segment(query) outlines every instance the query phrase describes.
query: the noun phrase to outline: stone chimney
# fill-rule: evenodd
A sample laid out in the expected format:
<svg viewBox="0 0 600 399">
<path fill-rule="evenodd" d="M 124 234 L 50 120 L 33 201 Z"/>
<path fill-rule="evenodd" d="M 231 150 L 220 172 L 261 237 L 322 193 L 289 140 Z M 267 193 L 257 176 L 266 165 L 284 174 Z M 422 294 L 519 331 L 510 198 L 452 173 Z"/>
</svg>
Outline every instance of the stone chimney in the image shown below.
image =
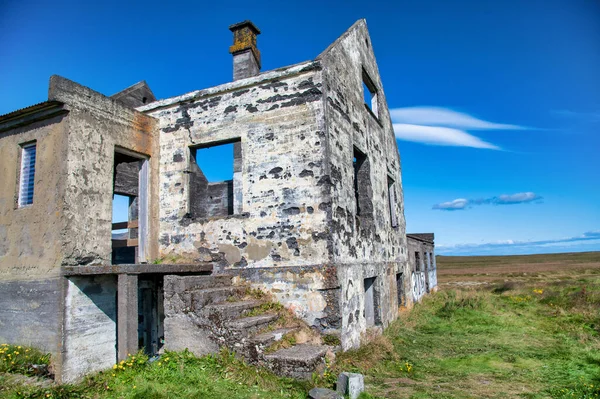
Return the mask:
<svg viewBox="0 0 600 399">
<path fill-rule="evenodd" d="M 260 53 L 257 47 L 257 35 L 261 33 L 259 29 L 250 21 L 245 21 L 232 25 L 228 28 L 233 32 L 234 42 L 229 51 L 233 56 L 233 81 L 257 75 L 260 73 L 261 63 Z"/>
</svg>

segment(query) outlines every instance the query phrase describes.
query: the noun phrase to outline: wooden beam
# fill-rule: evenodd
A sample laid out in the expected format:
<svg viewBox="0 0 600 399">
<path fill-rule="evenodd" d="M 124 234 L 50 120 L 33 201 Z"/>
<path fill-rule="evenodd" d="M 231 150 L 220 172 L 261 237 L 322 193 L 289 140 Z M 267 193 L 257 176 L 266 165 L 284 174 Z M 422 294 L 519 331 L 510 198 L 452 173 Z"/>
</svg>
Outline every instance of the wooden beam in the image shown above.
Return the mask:
<svg viewBox="0 0 600 399">
<path fill-rule="evenodd" d="M 138 228 L 138 220 L 133 220 L 131 221 L 120 222 L 114 223 L 112 225 L 112 230 L 117 230 L 131 228 Z"/>
</svg>

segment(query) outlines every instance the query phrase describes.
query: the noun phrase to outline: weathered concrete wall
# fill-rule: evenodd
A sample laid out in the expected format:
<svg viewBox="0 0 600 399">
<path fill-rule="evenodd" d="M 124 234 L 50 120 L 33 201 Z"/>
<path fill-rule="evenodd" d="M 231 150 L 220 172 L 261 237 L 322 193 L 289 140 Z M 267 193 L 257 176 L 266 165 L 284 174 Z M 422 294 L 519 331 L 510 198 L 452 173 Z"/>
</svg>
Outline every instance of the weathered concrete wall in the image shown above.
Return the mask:
<svg viewBox="0 0 600 399">
<path fill-rule="evenodd" d="M 325 153 L 320 64 L 305 63 L 213 88 L 158 102 L 140 109 L 159 119 L 161 135 L 160 256 L 175 256 L 181 260 L 221 261 L 221 266 L 235 273 L 251 268 L 294 267 L 310 266 L 317 269 L 329 260 L 329 246 L 326 238 L 326 201 L 322 195 L 328 191 L 323 166 Z M 243 200 L 234 215 L 224 217 L 196 218 L 191 211 L 190 192 L 194 185 L 190 183 L 191 147 L 235 141 L 240 140 L 242 158 L 237 157 L 234 172 L 234 196 Z M 298 289 L 294 295 L 307 296 L 320 295 L 319 303 L 326 302 L 325 297 L 317 291 L 323 282 L 315 281 L 313 285 L 295 284 L 291 278 L 286 294 Z M 305 301 L 299 314 L 315 313 Z M 257 283 L 266 287 L 271 285 L 257 278 Z M 314 321 L 322 316 L 316 313 Z M 289 273 L 300 273 L 299 269 Z"/>
<path fill-rule="evenodd" d="M 327 241 L 321 238 L 326 229 L 326 213 L 322 207 L 324 149 L 320 73 L 318 64 L 307 63 L 279 72 L 273 72 L 179 97 L 160 101 L 141 109 L 160 120 L 161 170 L 160 215 L 160 252 L 161 256 L 176 255 L 184 259 L 206 259 L 207 253 L 223 256 L 228 268 L 314 265 L 328 261 Z M 190 218 L 190 193 L 190 147 L 224 142 L 241 139 L 242 155 L 242 209 L 239 215 L 206 219 Z"/>
<path fill-rule="evenodd" d="M 218 352 L 219 348 L 218 344 L 213 340 L 208 329 L 201 328 L 194 320 L 192 295 L 190 291 L 191 287 L 187 287 L 185 279 L 179 276 L 173 275 L 166 275 L 164 278 L 164 311 L 165 315 L 164 326 L 165 348 L 168 350 L 173 350 L 178 351 L 187 349 L 198 356 Z"/>
<path fill-rule="evenodd" d="M 158 202 L 158 142 L 155 138 L 155 120 L 130 108 L 118 101 L 107 97 L 90 89 L 58 76 L 53 76 L 50 82 L 49 99 L 64 102 L 70 111 L 66 128 L 68 132 L 68 150 L 66 156 L 66 172 L 63 176 L 66 188 L 64 203 L 66 226 L 61 233 L 66 237 L 63 263 L 67 265 L 107 265 L 111 263 L 111 250 L 113 167 L 115 149 L 125 149 L 150 158 L 149 203 L 149 259 L 156 257 Z"/>
<path fill-rule="evenodd" d="M 60 334 L 62 317 L 61 278 L 50 278 L 42 280 L 0 281 L 0 342 L 33 346 L 52 353 L 54 361 L 58 355 L 61 338 Z"/>
<path fill-rule="evenodd" d="M 63 204 L 65 189 L 64 177 L 66 173 L 67 135 L 65 131 L 66 119 L 64 114 L 0 133 L 0 210 L 0 281 L 23 280 L 58 277 L 63 256 L 61 231 L 65 227 Z M 21 145 L 35 140 L 37 151 L 36 158 L 33 204 L 19 208 L 16 200 L 19 190 L 19 180 Z M 0 291 L 1 297 L 4 291 Z"/>
<path fill-rule="evenodd" d="M 68 279 L 68 285 L 66 291 L 65 308 L 63 360 L 61 378 L 63 382 L 73 381 L 89 373 L 109 368 L 116 363 L 117 355 L 116 345 L 117 329 L 117 306 L 116 302 L 117 286 L 117 277 L 113 276 L 72 277 Z"/>
<path fill-rule="evenodd" d="M 65 186 L 63 177 L 66 173 L 67 136 L 65 130 L 67 115 L 59 104 L 50 110 L 40 111 L 33 114 L 0 122 L 0 211 L 0 342 L 31 345 L 52 353 L 55 366 L 60 367 L 62 311 L 62 294 L 59 274 L 63 256 L 63 239 L 61 232 L 65 225 L 63 207 Z M 21 145 L 36 140 L 36 157 L 33 204 L 19 208 L 17 202 L 19 183 Z M 9 123 L 18 123 L 20 127 L 9 128 Z"/>
<path fill-rule="evenodd" d="M 328 210 L 332 237 L 333 260 L 338 268 L 338 278 L 341 285 L 342 331 L 342 347 L 346 349 L 360 345 L 360 334 L 366 330 L 364 291 L 364 279 L 375 277 L 376 299 L 376 324 L 384 327 L 397 316 L 397 293 L 395 279 L 396 274 L 406 269 L 407 262 L 405 250 L 406 244 L 400 159 L 389 113 L 365 21 L 360 20 L 318 57 L 323 61 L 325 93 L 325 114 L 327 122 L 327 148 L 326 165 L 330 183 L 331 202 Z M 361 212 L 357 216 L 357 203 L 355 195 L 353 159 L 355 148 L 367 157 L 368 167 L 358 175 Z M 367 73 L 377 90 L 377 115 L 365 106 L 363 94 L 363 69 Z M 388 183 L 389 179 L 394 182 L 396 197 L 390 201 Z M 390 202 L 393 206 L 397 227 L 392 227 Z"/>
<path fill-rule="evenodd" d="M 410 275 L 410 298 L 407 298 L 407 302 L 411 305 L 420 301 L 425 294 L 437 291 L 437 270 L 435 262 L 434 244 L 433 241 L 425 241 L 430 239 L 433 240 L 433 235 L 416 234 L 407 235 L 408 245 L 408 252 Z"/>
<path fill-rule="evenodd" d="M 236 271 L 242 281 L 250 282 L 254 287 L 268 290 L 277 301 L 293 311 L 308 324 L 317 328 L 324 333 L 338 333 L 341 327 L 340 304 L 340 291 L 335 267 L 328 265 L 319 265 L 317 266 L 291 267 L 247 268 Z"/>
</svg>

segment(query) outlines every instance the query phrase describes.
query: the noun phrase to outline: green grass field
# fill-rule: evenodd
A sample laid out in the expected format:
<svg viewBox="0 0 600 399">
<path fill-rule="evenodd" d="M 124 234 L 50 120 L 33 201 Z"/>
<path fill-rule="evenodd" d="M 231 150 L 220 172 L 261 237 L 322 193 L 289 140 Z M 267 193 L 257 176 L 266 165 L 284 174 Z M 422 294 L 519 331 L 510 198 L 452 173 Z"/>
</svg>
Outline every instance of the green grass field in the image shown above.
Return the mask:
<svg viewBox="0 0 600 399">
<path fill-rule="evenodd" d="M 600 253 L 537 255 L 526 257 L 438 257 L 440 291 L 426 298 L 409 312 L 405 312 L 380 336 L 373 334 L 359 350 L 338 354 L 337 361 L 325 375 L 305 383 L 279 378 L 263 370 L 257 370 L 237 360 L 229 353 L 198 359 L 187 353 L 170 353 L 150 365 L 142 355 L 119 365 L 114 369 L 89 377 L 78 385 L 42 386 L 34 379 L 27 380 L 14 374 L 25 370 L 12 364 L 5 354 L 24 350 L 12 346 L 0 354 L 0 398 L 305 398 L 308 390 L 315 385 L 332 387 L 337 374 L 342 371 L 362 372 L 365 376 L 367 389 L 361 398 L 599 398 L 600 391 Z M 475 280 L 477 284 L 459 284 Z"/>
</svg>

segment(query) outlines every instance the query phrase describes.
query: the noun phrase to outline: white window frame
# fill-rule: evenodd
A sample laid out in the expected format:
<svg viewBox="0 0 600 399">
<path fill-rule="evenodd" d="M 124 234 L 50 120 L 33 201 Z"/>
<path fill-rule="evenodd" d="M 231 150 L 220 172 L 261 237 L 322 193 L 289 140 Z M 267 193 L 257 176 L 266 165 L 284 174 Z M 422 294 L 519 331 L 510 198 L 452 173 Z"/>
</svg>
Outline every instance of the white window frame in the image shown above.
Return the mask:
<svg viewBox="0 0 600 399">
<path fill-rule="evenodd" d="M 35 169 L 37 158 L 37 142 L 33 142 L 21 145 L 21 162 L 19 176 L 19 183 L 18 206 L 20 208 L 32 205 L 35 191 Z M 33 153 L 33 164 L 31 161 L 31 154 L 30 152 L 32 148 L 34 149 Z M 31 187 L 31 197 L 30 202 L 27 201 L 29 197 L 29 187 Z"/>
</svg>

